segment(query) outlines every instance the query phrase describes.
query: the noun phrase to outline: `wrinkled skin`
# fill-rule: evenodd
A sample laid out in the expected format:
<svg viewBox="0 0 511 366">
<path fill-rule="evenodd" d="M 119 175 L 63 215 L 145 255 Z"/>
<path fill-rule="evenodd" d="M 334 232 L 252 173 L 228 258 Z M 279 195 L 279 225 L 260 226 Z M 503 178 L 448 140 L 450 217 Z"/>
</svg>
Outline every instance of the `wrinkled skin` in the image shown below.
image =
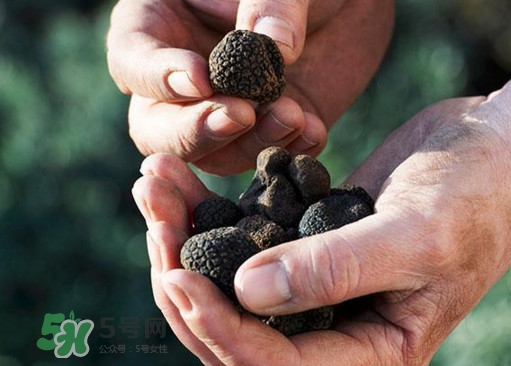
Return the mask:
<svg viewBox="0 0 511 366">
<path fill-rule="evenodd" d="M 179 261 L 179 251 L 189 232 L 188 211 L 211 194 L 179 158 L 170 155 L 158 154 L 147 158 L 142 167 L 143 176 L 136 183 L 132 192 L 148 224 L 148 243 L 155 300 L 180 340 L 207 365 L 426 365 L 443 340 L 511 265 L 511 113 L 510 109 L 511 89 L 510 85 L 490 96 L 448 100 L 427 108 L 393 133 L 349 178 L 350 183 L 366 187 L 373 196 L 377 196 L 375 214 L 334 231 L 292 242 L 261 252 L 244 263 L 237 273 L 235 283 L 238 297 L 244 307 L 258 314 L 285 314 L 344 301 L 366 295 L 357 305 L 358 312 L 341 312 L 332 330 L 309 333 L 286 338 L 254 318 L 238 312 L 211 282 L 198 274 L 182 270 Z"/>
<path fill-rule="evenodd" d="M 120 90 L 132 96 L 129 114 L 130 134 L 141 153 L 170 152 L 208 172 L 223 175 L 238 173 L 253 167 L 257 153 L 268 146 L 277 145 L 286 148 L 294 154 L 304 153 L 315 156 L 325 147 L 328 129 L 351 104 L 367 84 L 379 65 L 390 38 L 393 18 L 393 0 L 281 0 L 277 1 L 259 0 L 120 0 L 112 12 L 111 23 L 107 41 L 109 70 Z M 276 40 L 286 62 L 287 92 L 275 102 L 260 106 L 243 99 L 214 94 L 209 81 L 207 63 L 208 55 L 225 33 L 234 28 L 261 31 Z"/>
</svg>

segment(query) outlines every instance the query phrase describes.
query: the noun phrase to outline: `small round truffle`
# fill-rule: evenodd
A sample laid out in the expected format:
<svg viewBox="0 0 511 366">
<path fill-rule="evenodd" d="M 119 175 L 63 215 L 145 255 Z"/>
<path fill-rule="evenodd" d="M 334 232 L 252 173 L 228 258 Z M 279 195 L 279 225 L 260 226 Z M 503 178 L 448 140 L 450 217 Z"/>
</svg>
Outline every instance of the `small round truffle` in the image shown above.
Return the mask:
<svg viewBox="0 0 511 366">
<path fill-rule="evenodd" d="M 243 217 L 243 213 L 239 207 L 235 203 L 228 199 L 220 196 L 215 196 L 205 200 L 195 207 L 193 214 L 193 220 L 196 234 L 208 231 L 215 228 L 233 226 Z"/>
<path fill-rule="evenodd" d="M 237 303 L 234 287 L 234 279 L 237 269 L 249 258 L 259 252 L 259 248 L 248 234 L 244 231 L 235 227 L 224 227 L 215 229 L 190 237 L 185 243 L 181 251 L 180 257 L 181 263 L 185 269 L 191 270 L 202 274 L 209 278 L 233 302 Z"/>
<path fill-rule="evenodd" d="M 248 233 L 261 250 L 264 250 L 277 245 L 286 241 L 286 232 L 277 224 L 261 215 L 252 215 L 244 218 L 239 221 L 236 226 Z"/>
<path fill-rule="evenodd" d="M 334 317 L 334 308 L 331 306 L 325 306 L 320 308 L 310 310 L 303 312 L 287 315 L 271 316 L 269 319 L 265 320 L 265 323 L 278 331 L 288 337 L 297 334 L 318 330 L 325 330 L 331 327 Z"/>
<path fill-rule="evenodd" d="M 298 229 L 300 237 L 306 237 L 322 233 L 327 231 L 336 229 L 361 219 L 373 213 L 373 208 L 367 205 L 365 201 L 355 196 L 347 195 L 332 195 L 315 203 L 308 208 L 300 221 Z"/>
<path fill-rule="evenodd" d="M 262 104 L 274 101 L 280 97 L 284 91 L 286 86 L 284 74 L 284 62 L 281 54 L 275 42 L 268 36 L 246 30 L 235 30 L 228 33 L 211 52 L 209 59 L 209 71 L 211 83 L 215 92 L 253 100 Z"/>
</svg>

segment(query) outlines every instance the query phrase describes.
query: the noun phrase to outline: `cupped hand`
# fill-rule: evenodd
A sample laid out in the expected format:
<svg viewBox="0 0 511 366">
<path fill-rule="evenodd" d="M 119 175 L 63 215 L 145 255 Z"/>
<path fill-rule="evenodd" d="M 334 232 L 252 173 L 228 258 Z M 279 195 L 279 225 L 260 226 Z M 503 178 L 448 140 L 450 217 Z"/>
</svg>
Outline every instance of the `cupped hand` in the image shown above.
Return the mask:
<svg viewBox="0 0 511 366">
<path fill-rule="evenodd" d="M 258 152 L 271 144 L 285 147 L 292 152 L 316 155 L 325 147 L 327 129 L 351 104 L 370 79 L 380 62 L 390 37 L 393 17 L 392 1 L 318 0 L 293 1 L 289 0 L 246 0 L 234 1 L 212 0 L 120 0 L 113 11 L 107 42 L 110 73 L 121 91 L 132 95 L 129 115 L 130 133 L 135 143 L 144 154 L 159 152 L 171 152 L 209 172 L 223 175 L 240 172 L 252 167 Z M 277 43 L 285 59 L 288 88 L 284 96 L 275 102 L 264 106 L 257 106 L 246 100 L 214 94 L 209 82 L 207 62 L 208 55 L 226 32 L 234 28 L 254 30 L 271 36 Z"/>
<path fill-rule="evenodd" d="M 235 282 L 238 297 L 245 308 L 260 314 L 286 314 L 329 304 L 338 304 L 335 324 L 331 330 L 307 333 L 286 338 L 249 315 L 239 313 L 210 281 L 198 274 L 182 270 L 179 261 L 179 251 L 189 232 L 187 213 L 200 201 L 213 194 L 207 190 L 177 157 L 162 154 L 149 157 L 142 167 L 144 175 L 134 186 L 134 196 L 149 224 L 148 245 L 151 260 L 153 285 L 156 302 L 182 342 L 206 364 L 243 365 L 400 365 L 426 365 L 443 340 L 490 288 L 509 269 L 511 262 L 511 178 L 511 150 L 508 143 L 511 136 L 510 85 L 487 98 L 471 98 L 448 100 L 426 109 L 391 135 L 348 180 L 361 185 L 378 195 L 375 214 L 340 229 L 278 246 L 252 257 L 238 271 Z"/>
</svg>

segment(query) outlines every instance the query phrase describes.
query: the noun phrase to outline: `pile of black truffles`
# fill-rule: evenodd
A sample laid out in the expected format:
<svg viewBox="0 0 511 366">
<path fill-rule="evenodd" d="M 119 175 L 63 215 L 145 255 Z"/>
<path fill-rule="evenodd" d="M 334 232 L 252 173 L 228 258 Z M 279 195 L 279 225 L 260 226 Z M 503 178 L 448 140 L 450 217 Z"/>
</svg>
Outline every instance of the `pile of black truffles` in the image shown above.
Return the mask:
<svg viewBox="0 0 511 366">
<path fill-rule="evenodd" d="M 284 75 L 284 62 L 281 54 L 275 42 L 268 36 L 246 30 L 236 30 L 228 33 L 212 51 L 209 58 L 209 76 L 214 91 L 218 93 L 252 100 L 262 104 L 274 101 L 280 97 L 284 91 L 286 86 Z"/>
<path fill-rule="evenodd" d="M 317 160 L 307 155 L 300 155 L 293 157 L 284 149 L 277 147 L 271 147 L 262 151 L 257 158 L 256 172 L 249 187 L 241 195 L 237 204 L 226 198 L 216 197 L 205 200 L 196 207 L 193 214 L 193 225 L 196 233 L 186 241 L 181 251 L 181 262 L 184 268 L 201 273 L 211 279 L 235 305 L 239 307 L 234 288 L 234 277 L 237 270 L 247 259 L 259 252 L 285 242 L 335 229 L 356 221 L 373 213 L 374 202 L 362 187 L 352 186 L 330 187 L 330 175 L 324 166 Z M 334 312 L 332 306 L 328 306 L 296 314 L 261 318 L 264 322 L 287 336 L 314 330 L 328 329 L 332 324 Z"/>
</svg>

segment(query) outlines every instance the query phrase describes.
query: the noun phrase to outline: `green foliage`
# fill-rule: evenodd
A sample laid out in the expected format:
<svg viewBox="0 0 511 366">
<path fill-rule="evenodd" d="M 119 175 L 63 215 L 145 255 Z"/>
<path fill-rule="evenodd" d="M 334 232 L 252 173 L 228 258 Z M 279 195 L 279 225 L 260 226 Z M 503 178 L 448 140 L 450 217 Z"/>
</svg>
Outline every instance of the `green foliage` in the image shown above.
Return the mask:
<svg viewBox="0 0 511 366">
<path fill-rule="evenodd" d="M 193 365 L 196 361 L 173 336 L 169 328 L 164 339 L 156 337 L 131 339 L 119 329 L 121 317 L 139 317 L 143 329 L 144 319 L 161 316 L 153 301 L 145 243 L 145 226 L 131 198 L 131 186 L 137 178 L 141 157 L 128 137 L 126 125 L 127 99 L 118 92 L 107 72 L 104 50 L 104 40 L 112 1 L 96 6 L 101 1 L 69 0 L 60 2 L 28 0 L 0 1 L 0 182 L 0 291 L 3 295 L 0 312 L 6 315 L 0 338 L 0 365 L 51 365 L 57 362 L 51 352 L 36 352 L 36 341 L 40 336 L 44 314 L 77 312 L 82 320 L 91 319 L 97 324 L 89 340 L 91 354 L 81 359 L 58 360 L 79 365 L 143 364 L 150 362 L 155 365 L 180 364 Z M 511 58 L 508 47 L 510 6 L 507 0 L 478 1 L 398 0 L 397 5 L 396 32 L 387 59 L 366 91 L 331 131 L 328 146 L 319 158 L 332 174 L 335 183 L 341 183 L 393 129 L 424 107 L 441 99 L 470 94 L 485 94 L 502 85 L 509 77 Z M 509 275 L 504 277 L 452 334 L 433 360 L 433 365 L 511 365 L 511 279 Z M 220 194 L 234 199 L 248 186 L 252 172 L 233 177 L 221 178 L 199 174 L 208 186 Z M 142 344 L 168 344 L 168 354 L 99 354 L 98 348 L 103 344 L 134 346 Z M 115 337 L 107 339 L 100 337 L 100 318 L 114 318 Z"/>
</svg>

